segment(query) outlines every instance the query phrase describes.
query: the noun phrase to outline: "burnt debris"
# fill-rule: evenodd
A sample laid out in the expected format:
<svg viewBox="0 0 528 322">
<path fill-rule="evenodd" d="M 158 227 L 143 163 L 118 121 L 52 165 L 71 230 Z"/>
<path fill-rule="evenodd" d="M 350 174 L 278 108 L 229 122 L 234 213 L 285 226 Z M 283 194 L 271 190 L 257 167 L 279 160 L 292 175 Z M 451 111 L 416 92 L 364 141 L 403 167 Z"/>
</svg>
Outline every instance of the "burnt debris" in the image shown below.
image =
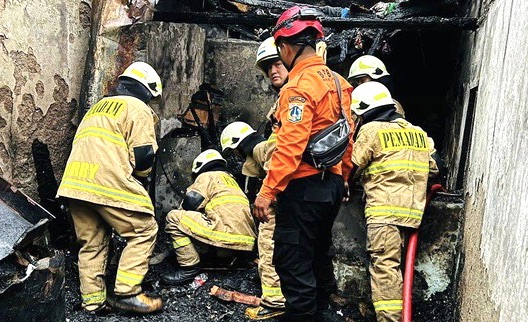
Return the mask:
<svg viewBox="0 0 528 322">
<path fill-rule="evenodd" d="M 231 31 L 230 36 L 251 40 L 259 40 L 262 30 L 271 29 L 281 12 L 294 5 L 306 5 L 318 8 L 322 13 L 328 47 L 329 65 L 340 63 L 358 56 L 361 52 L 372 54 L 389 52 L 387 45 L 392 37 L 402 30 L 418 31 L 429 30 L 447 31 L 452 30 L 474 30 L 478 27 L 476 18 L 457 16 L 464 1 L 454 0 L 400 1 L 374 1 L 366 0 L 344 1 L 292 1 L 232 0 L 228 1 L 214 0 L 206 0 L 201 2 L 189 1 L 160 0 L 157 4 L 153 19 L 157 21 L 219 25 Z"/>
<path fill-rule="evenodd" d="M 48 212 L 29 197 L 5 180 L 0 177 L 0 233 L 2 237 L 0 241 L 0 316 L 3 321 L 63 321 L 65 316 L 65 307 L 63 294 L 64 278 L 64 257 L 62 252 L 53 250 L 48 243 L 48 222 L 55 217 Z"/>
</svg>

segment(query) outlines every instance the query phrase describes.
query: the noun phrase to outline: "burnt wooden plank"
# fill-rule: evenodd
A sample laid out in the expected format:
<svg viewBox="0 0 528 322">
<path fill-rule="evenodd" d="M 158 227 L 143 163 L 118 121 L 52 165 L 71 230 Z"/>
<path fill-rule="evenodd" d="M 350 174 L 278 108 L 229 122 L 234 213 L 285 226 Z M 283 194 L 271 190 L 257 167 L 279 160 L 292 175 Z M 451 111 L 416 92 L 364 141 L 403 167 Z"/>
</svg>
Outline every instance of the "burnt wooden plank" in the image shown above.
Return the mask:
<svg viewBox="0 0 528 322">
<path fill-rule="evenodd" d="M 477 27 L 477 19 L 464 17 L 442 18 L 444 17 L 429 16 L 431 17 L 413 17 L 401 19 L 357 18 L 347 18 L 325 17 L 322 24 L 326 27 L 341 29 L 356 28 L 366 28 L 396 30 L 394 29 L 413 30 L 475 30 Z M 179 23 L 214 24 L 220 24 L 227 25 L 238 24 L 256 27 L 269 27 L 275 24 L 277 17 L 265 15 L 230 13 L 218 13 L 210 12 L 206 13 L 190 12 L 158 12 L 156 20 L 161 21 Z"/>
</svg>

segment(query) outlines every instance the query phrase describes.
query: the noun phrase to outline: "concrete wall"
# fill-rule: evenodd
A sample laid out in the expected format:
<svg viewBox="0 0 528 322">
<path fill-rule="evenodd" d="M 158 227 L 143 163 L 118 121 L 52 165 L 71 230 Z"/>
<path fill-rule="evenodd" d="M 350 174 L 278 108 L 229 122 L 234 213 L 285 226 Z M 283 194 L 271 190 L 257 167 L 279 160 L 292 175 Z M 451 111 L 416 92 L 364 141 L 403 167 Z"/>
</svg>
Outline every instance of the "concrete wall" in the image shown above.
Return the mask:
<svg viewBox="0 0 528 322">
<path fill-rule="evenodd" d="M 90 27 L 90 3 L 86 1 L 46 0 L 36 1 L 0 1 L 0 175 L 32 195 L 36 194 L 35 171 L 31 154 L 31 144 L 36 137 L 49 146 L 53 165 L 59 177 L 69 152 L 69 143 L 75 130 L 71 121 L 76 114 Z"/>
<path fill-rule="evenodd" d="M 528 60 L 528 16 L 524 8 L 526 4 L 524 0 L 498 0 L 494 1 L 473 1 L 470 15 L 480 17 L 481 23 L 477 32 L 467 32 L 463 35 L 459 82 L 454 92 L 455 111 L 450 135 L 454 146 L 447 153 L 452 174 L 449 179 L 449 185 L 453 186 L 457 176 L 463 172 L 457 170 L 462 148 L 462 140 L 469 99 L 469 91 L 476 86 L 477 98 L 466 173 L 464 190 L 466 198 L 463 252 L 465 256 L 465 262 L 460 281 L 460 321 L 524 321 L 528 311 L 528 202 L 525 196 L 528 192 L 528 171 L 524 154 L 528 149 L 528 106 L 528 70 L 525 65 Z"/>
<path fill-rule="evenodd" d="M 244 41 L 225 38 L 227 39 L 208 39 L 206 46 L 205 80 L 216 85 L 225 91 L 226 99 L 223 108 L 224 117 L 230 122 L 238 120 L 247 122 L 256 129 L 265 121 L 265 117 L 277 98 L 277 94 L 272 89 L 268 78 L 254 66 L 257 49 L 260 43 L 252 41 Z"/>
</svg>

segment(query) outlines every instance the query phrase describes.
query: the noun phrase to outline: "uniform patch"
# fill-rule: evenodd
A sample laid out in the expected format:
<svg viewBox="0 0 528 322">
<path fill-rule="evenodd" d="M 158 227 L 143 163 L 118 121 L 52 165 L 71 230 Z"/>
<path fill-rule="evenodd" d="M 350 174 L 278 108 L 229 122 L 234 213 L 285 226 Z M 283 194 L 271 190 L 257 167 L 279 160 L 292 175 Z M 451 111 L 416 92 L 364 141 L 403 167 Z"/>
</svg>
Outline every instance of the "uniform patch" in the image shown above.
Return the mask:
<svg viewBox="0 0 528 322">
<path fill-rule="evenodd" d="M 288 117 L 288 121 L 292 123 L 297 123 L 301 121 L 302 121 L 303 116 L 304 104 L 298 103 L 290 103 L 289 106 Z"/>
<path fill-rule="evenodd" d="M 292 96 L 288 98 L 289 107 L 288 114 L 288 121 L 292 123 L 297 123 L 301 121 L 302 121 L 304 107 L 306 100 L 304 97 L 300 96 Z"/>
<path fill-rule="evenodd" d="M 289 103 L 299 103 L 303 104 L 307 101 L 306 100 L 304 97 L 298 96 L 291 96 L 293 97 L 289 97 L 288 100 Z"/>
</svg>

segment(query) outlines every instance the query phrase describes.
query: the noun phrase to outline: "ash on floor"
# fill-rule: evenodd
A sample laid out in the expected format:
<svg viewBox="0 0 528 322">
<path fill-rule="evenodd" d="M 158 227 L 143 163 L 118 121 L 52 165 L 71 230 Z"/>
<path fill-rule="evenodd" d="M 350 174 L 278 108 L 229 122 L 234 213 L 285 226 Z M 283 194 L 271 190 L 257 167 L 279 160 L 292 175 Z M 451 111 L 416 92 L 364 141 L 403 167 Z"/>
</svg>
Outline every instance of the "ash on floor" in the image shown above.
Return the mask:
<svg viewBox="0 0 528 322">
<path fill-rule="evenodd" d="M 145 315 L 127 315 L 120 313 L 111 313 L 103 317 L 91 315 L 79 309 L 80 299 L 78 273 L 76 259 L 71 252 L 66 252 L 66 281 L 65 290 L 67 322 L 109 321 L 107 322 L 145 321 L 162 322 L 229 321 L 237 322 L 252 321 L 243 316 L 247 305 L 233 302 L 224 302 L 210 295 L 209 291 L 214 284 L 226 289 L 233 290 L 248 294 L 259 296 L 260 292 L 258 275 L 256 267 L 241 270 L 223 271 L 207 271 L 208 279 L 204 285 L 195 290 L 191 290 L 188 285 L 181 287 L 170 287 L 161 285 L 159 276 L 163 273 L 174 268 L 170 257 L 158 265 L 151 266 L 144 283 L 144 288 L 147 292 L 161 295 L 165 303 L 165 307 L 162 312 Z M 275 319 L 271 319 L 266 321 L 275 322 L 280 321 Z M 114 271 L 116 267 L 110 267 L 110 271 Z M 112 275 L 108 280 L 114 280 Z M 110 291 L 113 286 L 109 286 Z"/>
</svg>

